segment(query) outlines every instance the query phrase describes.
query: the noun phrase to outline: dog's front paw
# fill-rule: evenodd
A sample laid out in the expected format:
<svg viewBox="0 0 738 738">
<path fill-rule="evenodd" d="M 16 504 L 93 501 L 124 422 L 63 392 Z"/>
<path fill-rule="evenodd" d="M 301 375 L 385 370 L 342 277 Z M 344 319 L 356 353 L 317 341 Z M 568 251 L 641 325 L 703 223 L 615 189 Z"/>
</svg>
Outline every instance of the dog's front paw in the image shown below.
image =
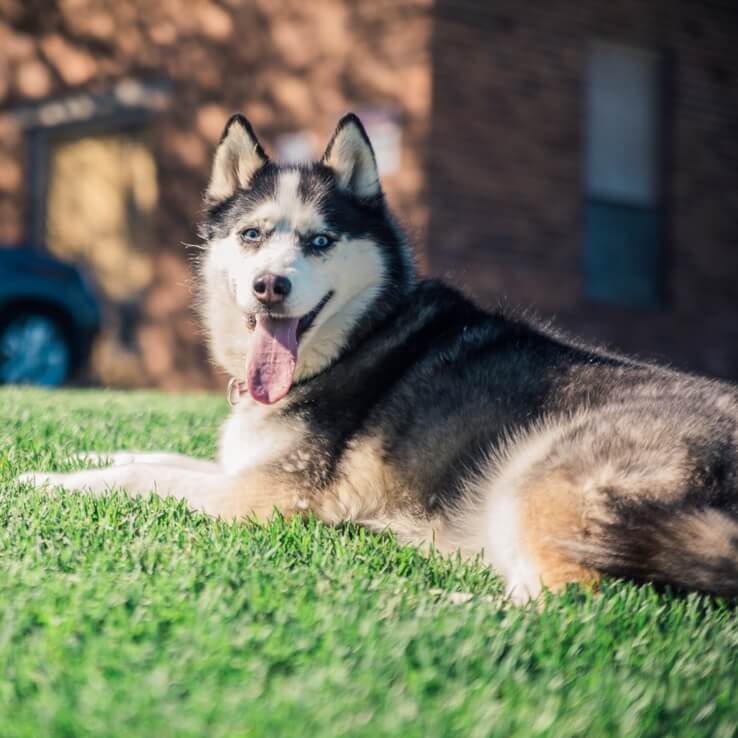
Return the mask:
<svg viewBox="0 0 738 738">
<path fill-rule="evenodd" d="M 83 492 L 88 494 L 99 495 L 105 494 L 114 489 L 125 489 L 127 480 L 127 467 L 109 467 L 104 469 L 87 469 L 64 473 L 30 472 L 23 474 L 16 478 L 16 481 L 50 491 L 57 489 Z"/>
</svg>

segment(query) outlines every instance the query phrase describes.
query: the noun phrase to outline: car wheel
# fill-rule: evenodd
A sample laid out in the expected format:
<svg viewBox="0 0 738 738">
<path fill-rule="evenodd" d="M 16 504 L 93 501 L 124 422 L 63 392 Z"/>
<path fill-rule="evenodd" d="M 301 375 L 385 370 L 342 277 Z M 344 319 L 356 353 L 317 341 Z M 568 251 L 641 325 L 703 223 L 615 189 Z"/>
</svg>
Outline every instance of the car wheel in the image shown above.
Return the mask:
<svg viewBox="0 0 738 738">
<path fill-rule="evenodd" d="M 59 321 L 46 314 L 26 312 L 15 315 L 0 327 L 0 383 L 25 384 L 56 386 L 63 384 L 70 372 L 72 363 L 72 348 L 68 338 Z"/>
</svg>

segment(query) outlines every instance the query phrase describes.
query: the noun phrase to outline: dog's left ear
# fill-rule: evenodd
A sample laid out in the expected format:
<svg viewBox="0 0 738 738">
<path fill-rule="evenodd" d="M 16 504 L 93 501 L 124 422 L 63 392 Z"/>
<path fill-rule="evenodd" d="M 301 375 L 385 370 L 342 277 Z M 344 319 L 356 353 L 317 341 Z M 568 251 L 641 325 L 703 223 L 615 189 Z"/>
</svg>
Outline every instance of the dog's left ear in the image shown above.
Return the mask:
<svg viewBox="0 0 738 738">
<path fill-rule="evenodd" d="M 256 172 L 268 162 L 268 158 L 257 138 L 248 120 L 240 114 L 234 114 L 227 123 L 215 154 L 211 177 L 205 196 L 208 202 L 217 203 L 229 198 L 239 189 L 246 189 Z"/>
<path fill-rule="evenodd" d="M 351 192 L 361 199 L 371 200 L 380 197 L 382 193 L 375 156 L 367 134 L 359 118 L 354 113 L 349 113 L 341 118 L 322 158 L 322 163 L 334 171 L 340 188 Z"/>
</svg>

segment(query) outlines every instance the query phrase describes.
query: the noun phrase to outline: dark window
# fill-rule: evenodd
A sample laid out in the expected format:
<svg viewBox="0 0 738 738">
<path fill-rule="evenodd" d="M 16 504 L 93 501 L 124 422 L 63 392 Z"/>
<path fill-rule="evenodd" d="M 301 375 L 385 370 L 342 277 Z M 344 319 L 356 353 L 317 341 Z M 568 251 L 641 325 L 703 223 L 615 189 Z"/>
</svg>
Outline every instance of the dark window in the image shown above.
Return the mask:
<svg viewBox="0 0 738 738">
<path fill-rule="evenodd" d="M 662 154 L 663 64 L 661 55 L 650 51 L 596 41 L 590 48 L 587 123 L 587 151 L 584 266 L 586 297 L 612 303 L 651 306 L 661 304 L 664 298 L 664 237 L 662 203 Z"/>
</svg>

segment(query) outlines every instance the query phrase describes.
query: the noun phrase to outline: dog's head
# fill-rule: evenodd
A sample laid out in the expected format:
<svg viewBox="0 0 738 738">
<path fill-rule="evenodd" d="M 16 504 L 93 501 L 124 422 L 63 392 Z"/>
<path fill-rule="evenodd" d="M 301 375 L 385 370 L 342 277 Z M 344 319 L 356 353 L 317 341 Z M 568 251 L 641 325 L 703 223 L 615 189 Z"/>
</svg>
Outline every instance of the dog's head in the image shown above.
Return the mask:
<svg viewBox="0 0 738 738">
<path fill-rule="evenodd" d="M 233 376 L 246 382 L 253 399 L 270 405 L 285 396 L 294 382 L 320 372 L 339 355 L 358 325 L 406 292 L 415 275 L 409 251 L 385 204 L 372 147 L 359 119 L 350 113 L 342 118 L 320 161 L 307 165 L 281 165 L 270 161 L 245 117 L 236 114 L 229 120 L 216 153 L 206 199 L 209 211 L 201 232 L 207 243 L 203 267 L 203 314 L 215 359 Z"/>
</svg>

